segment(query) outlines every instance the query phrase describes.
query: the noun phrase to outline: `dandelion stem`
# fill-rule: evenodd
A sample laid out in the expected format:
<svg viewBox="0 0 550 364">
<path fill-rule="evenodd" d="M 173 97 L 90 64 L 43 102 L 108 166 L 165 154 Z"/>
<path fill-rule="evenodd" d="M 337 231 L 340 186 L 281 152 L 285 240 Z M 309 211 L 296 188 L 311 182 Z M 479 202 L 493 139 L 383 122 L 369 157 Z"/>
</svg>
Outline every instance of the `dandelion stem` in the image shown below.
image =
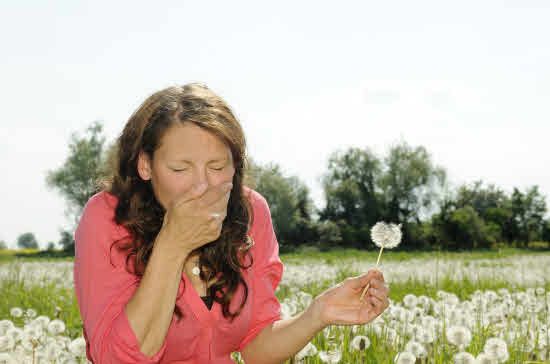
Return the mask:
<svg viewBox="0 0 550 364">
<path fill-rule="evenodd" d="M 378 267 L 379 263 L 382 253 L 384 247 L 382 246 L 380 250 L 376 264 L 376 267 Z"/>
</svg>

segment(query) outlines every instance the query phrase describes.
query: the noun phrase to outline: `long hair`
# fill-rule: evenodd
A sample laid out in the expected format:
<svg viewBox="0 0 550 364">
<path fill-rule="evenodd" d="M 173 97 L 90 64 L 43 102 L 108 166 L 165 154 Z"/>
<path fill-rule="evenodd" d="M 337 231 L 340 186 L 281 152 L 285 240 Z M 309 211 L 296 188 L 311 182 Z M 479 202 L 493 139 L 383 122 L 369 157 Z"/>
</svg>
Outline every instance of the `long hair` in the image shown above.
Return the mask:
<svg viewBox="0 0 550 364">
<path fill-rule="evenodd" d="M 110 167 L 106 176 L 100 183 L 101 189 L 117 197 L 118 201 L 115 211 L 115 222 L 128 230 L 131 236 L 115 241 L 111 247 L 116 244 L 119 250 L 129 251 L 126 257 L 126 270 L 130 261 L 134 263 L 133 274 L 141 278 L 152 252 L 154 242 L 162 226 L 165 210 L 157 200 L 153 192 L 150 180 L 141 179 L 137 171 L 138 156 L 141 150 L 152 160 L 163 136 L 170 127 L 178 123 L 193 123 L 216 136 L 228 146 L 233 156 L 235 171 L 227 212 L 219 238 L 194 250 L 189 256 L 199 255 L 200 278 L 205 279 L 215 276 L 220 278 L 208 288 L 208 295 L 222 305 L 223 315 L 231 321 L 239 315 L 248 297 L 248 287 L 241 275 L 240 268 L 247 269 L 253 264 L 249 250 L 253 242 L 247 233 L 253 219 L 252 209 L 249 201 L 243 192 L 245 173 L 248 163 L 246 156 L 246 144 L 243 130 L 231 109 L 221 98 L 204 85 L 193 83 L 182 86 L 174 86 L 158 91 L 147 98 L 131 116 L 117 140 L 109 163 Z M 240 283 L 244 285 L 244 297 L 238 310 L 233 313 L 229 311 L 229 305 Z M 184 315 L 176 304 L 174 312 L 179 320 Z M 247 253 L 252 261 L 247 267 L 242 264 Z M 202 268 L 212 274 L 206 278 Z"/>
</svg>

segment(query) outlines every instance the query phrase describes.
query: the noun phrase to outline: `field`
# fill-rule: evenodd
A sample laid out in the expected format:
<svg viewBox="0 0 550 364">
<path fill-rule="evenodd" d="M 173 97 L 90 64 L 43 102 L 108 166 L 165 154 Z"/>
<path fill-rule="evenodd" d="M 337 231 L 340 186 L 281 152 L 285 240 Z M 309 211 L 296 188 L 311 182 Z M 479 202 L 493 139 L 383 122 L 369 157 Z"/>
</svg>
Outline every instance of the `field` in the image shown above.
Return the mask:
<svg viewBox="0 0 550 364">
<path fill-rule="evenodd" d="M 380 268 L 390 286 L 391 305 L 382 316 L 367 325 L 345 326 L 332 326 L 317 335 L 290 363 L 486 363 L 549 363 L 550 339 L 550 252 L 507 249 L 492 252 L 458 253 L 428 252 L 418 253 L 388 252 L 383 256 Z M 4 253 L 0 258 L 0 363 L 34 363 L 45 363 L 86 363 L 78 310 L 72 289 L 72 260 L 17 258 Z M 321 252 L 305 248 L 301 253 L 281 255 L 286 269 L 276 295 L 282 303 L 282 315 L 287 318 L 304 309 L 315 295 L 347 277 L 363 273 L 375 264 L 377 253 L 352 250 Z M 233 357 L 239 362 L 239 355 L 234 352 Z"/>
</svg>

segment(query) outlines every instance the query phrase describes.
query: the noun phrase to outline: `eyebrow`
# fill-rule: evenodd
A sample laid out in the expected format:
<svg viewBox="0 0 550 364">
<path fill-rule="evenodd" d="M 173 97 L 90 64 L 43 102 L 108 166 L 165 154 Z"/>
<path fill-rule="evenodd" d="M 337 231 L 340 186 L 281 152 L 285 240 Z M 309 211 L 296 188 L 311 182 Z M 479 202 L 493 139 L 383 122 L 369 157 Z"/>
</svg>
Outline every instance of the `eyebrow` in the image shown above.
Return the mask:
<svg viewBox="0 0 550 364">
<path fill-rule="evenodd" d="M 228 160 L 228 158 L 226 157 L 223 158 L 215 159 L 208 161 L 208 163 L 215 162 L 224 162 Z M 193 164 L 193 162 L 185 159 L 174 159 L 176 160 L 172 160 L 172 162 L 181 162 L 189 164 Z"/>
</svg>

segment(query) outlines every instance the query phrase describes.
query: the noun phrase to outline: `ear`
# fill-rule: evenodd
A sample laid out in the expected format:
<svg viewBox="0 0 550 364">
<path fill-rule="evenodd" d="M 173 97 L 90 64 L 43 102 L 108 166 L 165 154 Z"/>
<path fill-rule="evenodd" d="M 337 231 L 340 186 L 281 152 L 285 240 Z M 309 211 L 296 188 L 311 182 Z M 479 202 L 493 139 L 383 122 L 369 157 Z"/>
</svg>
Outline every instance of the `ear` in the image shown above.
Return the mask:
<svg viewBox="0 0 550 364">
<path fill-rule="evenodd" d="M 138 156 L 137 167 L 137 171 L 140 177 L 144 180 L 151 180 L 152 168 L 151 162 L 147 154 L 142 151 L 141 150 Z"/>
</svg>

